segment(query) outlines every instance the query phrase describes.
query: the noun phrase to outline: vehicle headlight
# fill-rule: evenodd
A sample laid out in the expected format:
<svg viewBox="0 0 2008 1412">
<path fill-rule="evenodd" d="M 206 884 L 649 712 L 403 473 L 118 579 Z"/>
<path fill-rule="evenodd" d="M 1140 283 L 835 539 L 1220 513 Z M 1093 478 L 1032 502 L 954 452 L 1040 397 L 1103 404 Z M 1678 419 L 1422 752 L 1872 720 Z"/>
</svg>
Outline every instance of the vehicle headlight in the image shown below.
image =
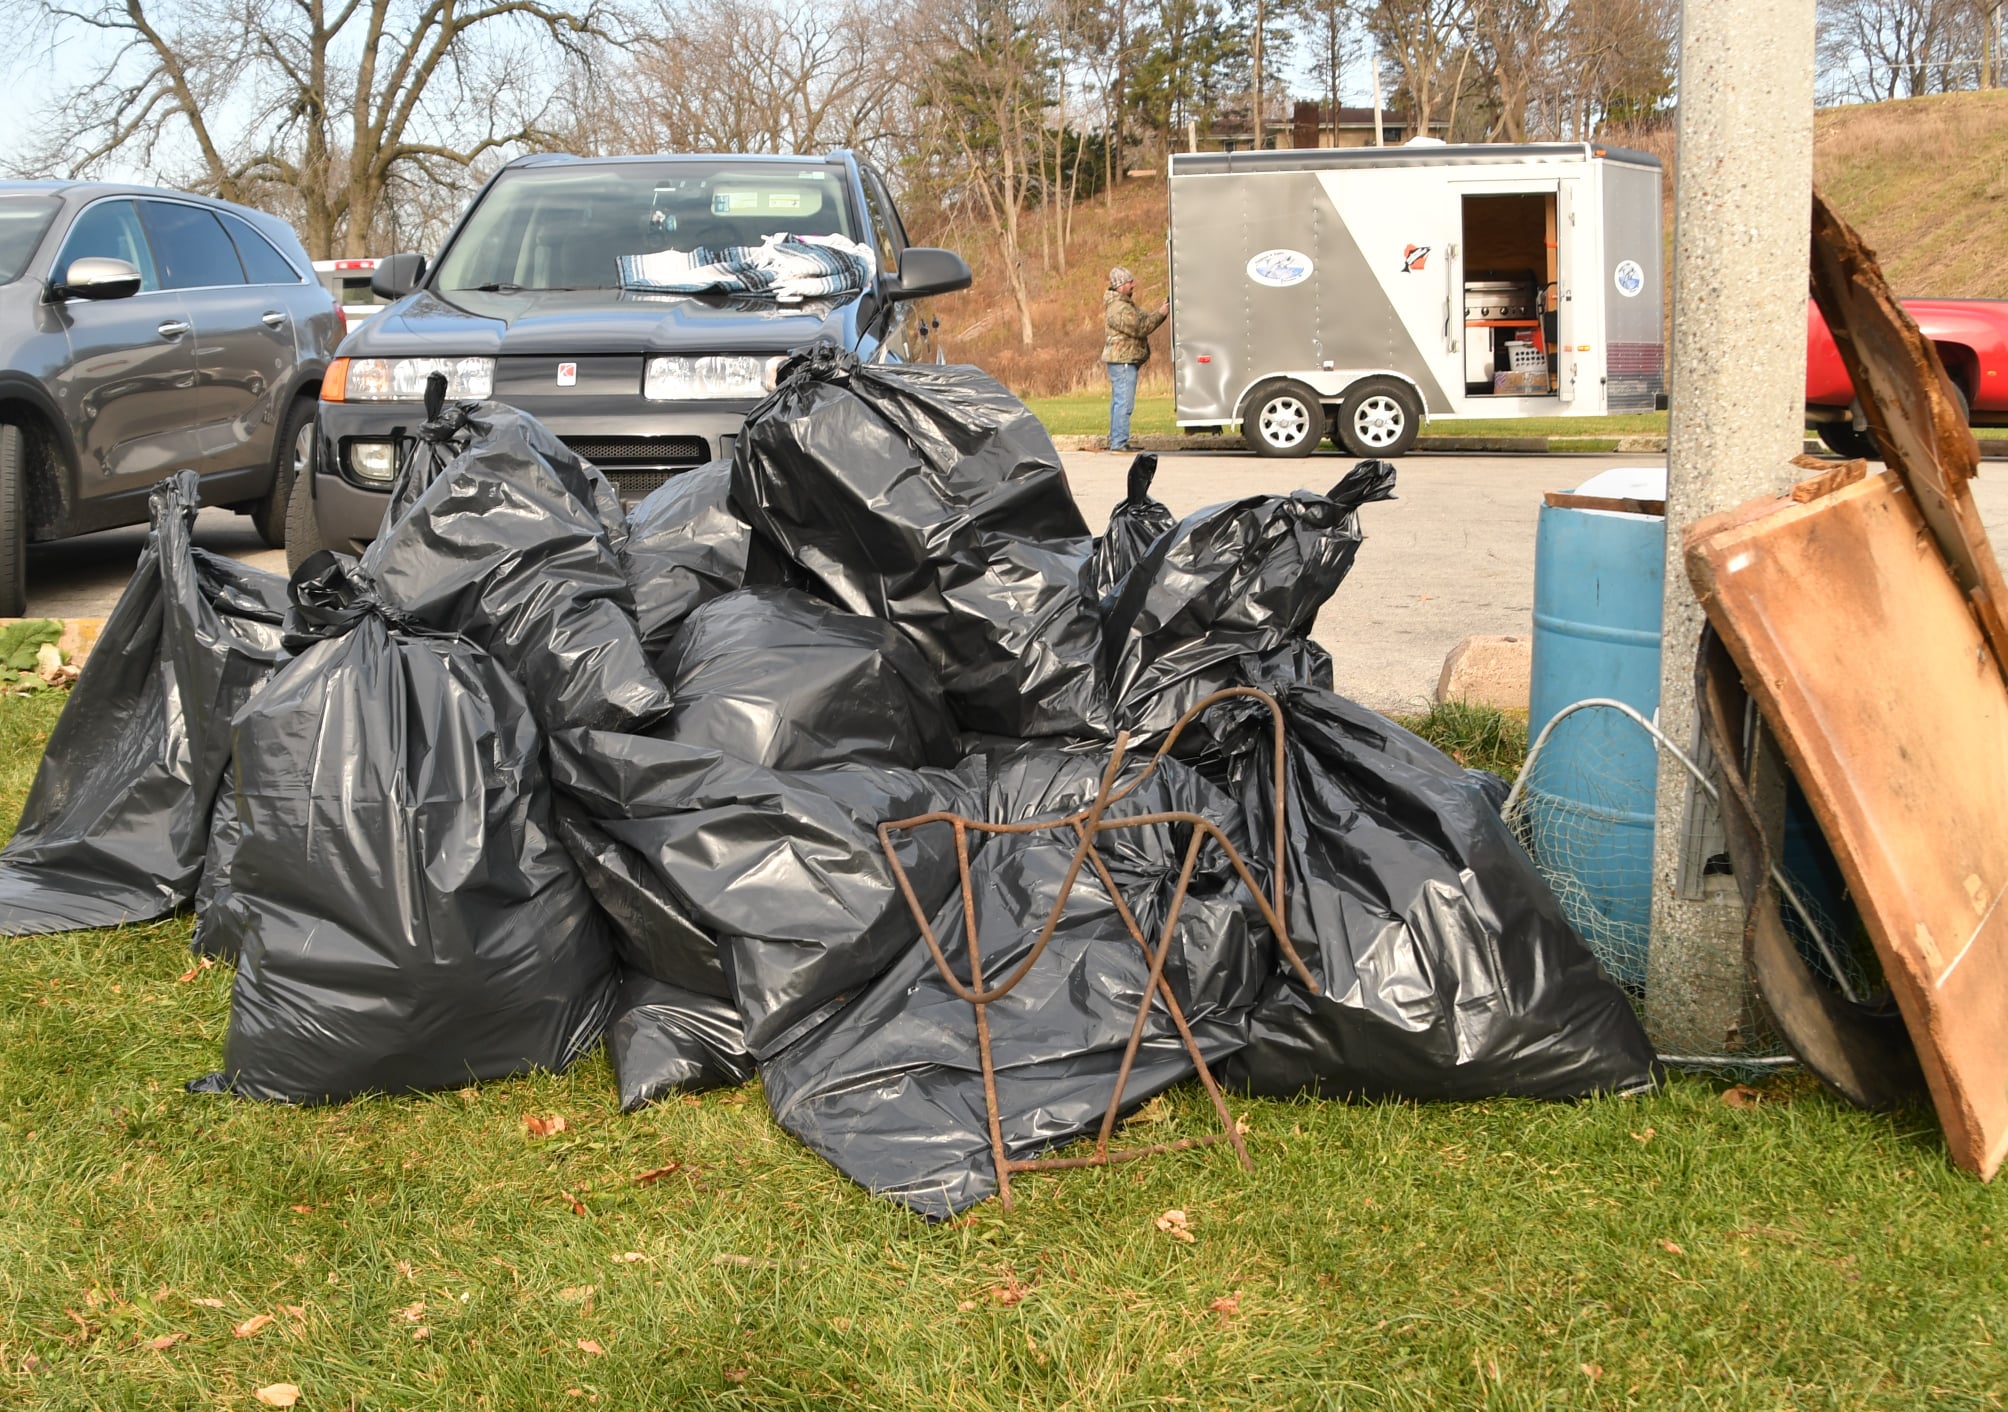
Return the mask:
<svg viewBox="0 0 2008 1412">
<path fill-rule="evenodd" d="M 760 397 L 772 390 L 781 359 L 734 355 L 710 355 L 706 356 L 660 356 L 649 359 L 645 369 L 643 396 L 650 400 L 692 400 Z"/>
<path fill-rule="evenodd" d="M 390 359 L 358 358 L 349 360 L 343 401 L 422 401 L 428 378 L 436 372 L 447 376 L 447 397 L 452 400 L 481 400 L 492 396 L 495 364 L 494 358 L 467 357 L 463 358 L 408 358 Z"/>
</svg>

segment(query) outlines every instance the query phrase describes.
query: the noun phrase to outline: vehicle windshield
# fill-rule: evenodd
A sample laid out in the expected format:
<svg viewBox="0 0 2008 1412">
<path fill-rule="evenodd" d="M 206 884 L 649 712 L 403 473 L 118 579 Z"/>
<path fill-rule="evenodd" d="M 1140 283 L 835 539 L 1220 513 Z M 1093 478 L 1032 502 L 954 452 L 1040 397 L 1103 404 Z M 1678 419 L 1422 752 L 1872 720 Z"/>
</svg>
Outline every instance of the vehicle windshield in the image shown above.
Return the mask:
<svg viewBox="0 0 2008 1412">
<path fill-rule="evenodd" d="M 667 250 L 686 252 L 755 244 L 774 234 L 856 237 L 840 168 L 825 163 L 686 161 L 536 168 L 506 173 L 483 197 L 440 262 L 435 290 L 501 292 L 622 288 L 620 259 Z"/>
<path fill-rule="evenodd" d="M 60 204 L 56 197 L 40 193 L 0 194 L 0 284 L 11 283 L 25 271 Z"/>
</svg>

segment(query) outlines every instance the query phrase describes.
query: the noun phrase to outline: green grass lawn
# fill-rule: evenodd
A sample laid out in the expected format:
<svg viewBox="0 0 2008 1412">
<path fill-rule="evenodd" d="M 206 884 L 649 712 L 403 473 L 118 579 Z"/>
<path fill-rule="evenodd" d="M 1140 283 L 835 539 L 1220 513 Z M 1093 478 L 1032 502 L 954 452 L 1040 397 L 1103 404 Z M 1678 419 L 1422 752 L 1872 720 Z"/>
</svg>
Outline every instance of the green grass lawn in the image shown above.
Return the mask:
<svg viewBox="0 0 2008 1412">
<path fill-rule="evenodd" d="M 756 1089 L 686 1099 L 623 1118 L 601 1056 L 569 1072 L 448 1093 L 302 1110 L 184 1094 L 182 1082 L 216 1066 L 228 1008 L 229 969 L 190 970 L 185 919 L 154 925 L 7 943 L 0 979 L 0 1405 L 56 1408 L 253 1407 L 256 1387 L 296 1383 L 303 1408 L 1119 1408 L 1998 1407 L 2008 1373 L 2008 1181 L 1988 1188 L 1951 1169 L 1930 1115 L 1855 1113 L 1797 1077 L 1770 1083 L 1758 1107 L 1726 1106 L 1720 1081 L 1681 1077 L 1654 1097 L 1567 1105 L 1241 1102 L 1257 1170 L 1243 1175 L 1224 1148 L 1182 1153 L 1114 1169 L 1019 1179 L 1020 1206 L 932 1228 L 855 1188 L 775 1128 Z M 60 699 L 0 698 L 0 832 L 11 826 Z M 1207 1105 L 1188 1087 L 1135 1124 L 1152 1141 L 1206 1130 Z M 1447 719 L 1429 729 L 1510 766 L 1511 725 Z M 561 1135 L 529 1137 L 525 1115 L 566 1117 Z M 1190 1244 L 1155 1228 L 1172 1208 L 1188 1213 Z"/>
<path fill-rule="evenodd" d="M 1423 435 L 1550 437 L 1603 441 L 1625 436 L 1666 434 L 1668 415 L 1661 412 L 1589 418 L 1558 417 L 1505 419 L 1433 420 L 1426 422 Z M 1106 390 L 1027 400 L 1027 405 L 1053 435 L 1105 435 L 1108 428 L 1108 396 Z M 1171 395 L 1140 396 L 1131 424 L 1138 435 L 1164 435 L 1178 432 Z M 2008 428 L 1976 428 L 1976 435 L 1985 438 L 2008 438 Z"/>
</svg>

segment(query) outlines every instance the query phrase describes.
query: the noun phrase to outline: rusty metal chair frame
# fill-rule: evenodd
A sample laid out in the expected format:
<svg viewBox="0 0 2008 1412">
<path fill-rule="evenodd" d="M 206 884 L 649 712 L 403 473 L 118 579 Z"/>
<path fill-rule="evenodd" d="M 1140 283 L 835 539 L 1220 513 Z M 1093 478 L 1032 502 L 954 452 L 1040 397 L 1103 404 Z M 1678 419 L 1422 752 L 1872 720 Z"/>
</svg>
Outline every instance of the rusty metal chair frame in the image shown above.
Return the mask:
<svg viewBox="0 0 2008 1412">
<path fill-rule="evenodd" d="M 1013 1173 L 1085 1168 L 1228 1141 L 1245 1171 L 1253 1165 L 1222 1090 L 1207 1065 L 1163 971 L 1202 846 L 1210 839 L 1218 844 L 1252 897 L 1298 979 L 1313 995 L 1320 990 L 1291 941 L 1286 924 L 1286 732 L 1282 710 L 1272 695 L 1242 686 L 1209 694 L 1179 718 L 1142 772 L 1119 791 L 1114 787 L 1128 753 L 1129 732 L 1119 733 L 1092 803 L 1058 817 L 1017 823 L 993 823 L 941 810 L 879 825 L 878 836 L 892 872 L 945 984 L 974 1009 L 991 1147 L 1002 1207 L 1012 1209 L 1010 1178 Z M 1091 1157 L 1011 1159 L 1004 1148 L 987 1007 L 1008 994 L 1025 978 L 1050 943 L 1083 867 L 1093 868 L 1130 936 L 1149 958 L 1149 975 Z M 1104 813 L 1145 783 L 1191 723 L 1213 706 L 1232 699 L 1253 699 L 1267 708 L 1273 725 L 1274 854 L 1271 896 L 1266 897 L 1241 855 L 1217 824 L 1191 811 L 1160 811 L 1113 819 Z M 985 989 L 969 859 L 968 834 L 1024 835 L 1072 829 L 1078 841 L 1056 899 L 1030 951 L 1005 981 Z M 1220 1133 L 1142 1147 L 1110 1150 L 1110 1142 L 1154 999 L 1160 996 L 1223 1125 Z M 1186 825 L 1192 830 L 1157 945 L 1148 942 L 1095 844 L 1100 834 L 1161 825 Z M 942 823 L 953 829 L 971 975 L 967 984 L 953 971 L 896 851 L 894 835 Z"/>
</svg>

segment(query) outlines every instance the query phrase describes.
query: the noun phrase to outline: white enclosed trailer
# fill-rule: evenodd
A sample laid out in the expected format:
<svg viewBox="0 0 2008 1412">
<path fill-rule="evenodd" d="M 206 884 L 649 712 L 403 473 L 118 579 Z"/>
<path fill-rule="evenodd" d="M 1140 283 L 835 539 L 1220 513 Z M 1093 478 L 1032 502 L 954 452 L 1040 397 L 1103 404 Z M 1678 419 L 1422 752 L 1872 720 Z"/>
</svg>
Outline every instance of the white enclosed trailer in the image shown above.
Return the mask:
<svg viewBox="0 0 2008 1412">
<path fill-rule="evenodd" d="M 1394 456 L 1411 447 L 1424 419 L 1593 416 L 1664 406 L 1661 168 L 1652 155 L 1585 144 L 1418 144 L 1402 147 L 1173 155 L 1168 183 L 1173 369 L 1178 424 L 1193 429 L 1238 426 L 1253 451 L 1270 456 L 1308 455 L 1326 434 L 1355 455 Z"/>
</svg>

